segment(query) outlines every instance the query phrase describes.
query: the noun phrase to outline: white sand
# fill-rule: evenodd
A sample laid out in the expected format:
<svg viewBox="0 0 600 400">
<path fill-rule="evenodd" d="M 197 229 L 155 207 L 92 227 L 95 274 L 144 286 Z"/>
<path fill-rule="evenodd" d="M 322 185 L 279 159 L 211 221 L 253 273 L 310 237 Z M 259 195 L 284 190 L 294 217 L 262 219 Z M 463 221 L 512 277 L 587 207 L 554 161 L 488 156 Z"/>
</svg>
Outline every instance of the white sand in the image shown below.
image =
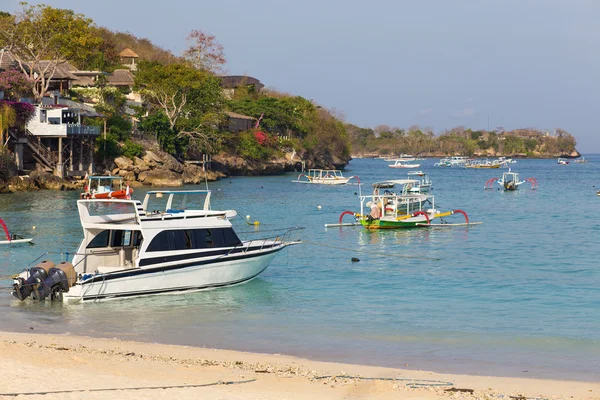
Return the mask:
<svg viewBox="0 0 600 400">
<path fill-rule="evenodd" d="M 318 362 L 286 356 L 258 354 L 180 346 L 164 345 L 62 335 L 39 335 L 0 332 L 0 399 L 164 399 L 311 399 L 500 399 L 511 400 L 510 396 L 544 399 L 600 399 L 600 383 L 442 374 L 366 366 Z M 405 380 L 368 380 L 341 378 L 317 379 L 324 375 L 348 375 L 375 378 L 400 378 Z M 452 386 L 438 386 L 410 387 L 418 383 L 428 385 L 443 382 L 452 382 Z M 444 391 L 451 388 L 474 389 L 473 393 Z M 14 396 L 2 396 L 9 394 L 35 392 L 48 393 Z M 233 384 L 223 384 L 223 382 L 241 382 Z"/>
</svg>

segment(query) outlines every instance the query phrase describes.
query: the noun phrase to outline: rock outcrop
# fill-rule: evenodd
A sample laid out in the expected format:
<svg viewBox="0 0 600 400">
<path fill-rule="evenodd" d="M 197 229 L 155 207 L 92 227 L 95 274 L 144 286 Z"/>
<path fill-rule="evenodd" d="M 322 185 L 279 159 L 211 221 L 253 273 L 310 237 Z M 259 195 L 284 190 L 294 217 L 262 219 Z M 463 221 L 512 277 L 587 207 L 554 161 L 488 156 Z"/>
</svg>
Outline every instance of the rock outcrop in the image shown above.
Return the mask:
<svg viewBox="0 0 600 400">
<path fill-rule="evenodd" d="M 114 165 L 110 170 L 110 174 L 123 176 L 124 180 L 134 186 L 138 184 L 161 187 L 177 187 L 187 184 L 196 184 L 206 181 L 214 181 L 221 177 L 226 176 L 222 173 L 217 171 L 203 171 L 201 167 L 191 163 L 181 163 L 174 157 L 169 154 L 155 150 L 147 150 L 142 158 L 136 157 L 132 160 L 125 157 L 119 157 L 114 160 Z"/>
<path fill-rule="evenodd" d="M 83 182 L 65 180 L 46 172 L 42 171 L 34 171 L 26 176 L 12 176 L 6 181 L 0 182 L 0 193 L 11 193 L 23 191 L 48 190 L 76 190 L 83 187 Z"/>
</svg>

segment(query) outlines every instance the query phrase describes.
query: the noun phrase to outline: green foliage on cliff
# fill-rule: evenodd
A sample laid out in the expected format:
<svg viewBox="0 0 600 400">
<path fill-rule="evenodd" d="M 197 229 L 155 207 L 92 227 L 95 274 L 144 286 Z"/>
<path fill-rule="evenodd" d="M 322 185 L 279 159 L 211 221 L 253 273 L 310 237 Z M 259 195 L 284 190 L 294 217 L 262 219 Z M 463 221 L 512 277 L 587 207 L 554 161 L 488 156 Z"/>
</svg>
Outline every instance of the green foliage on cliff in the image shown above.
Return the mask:
<svg viewBox="0 0 600 400">
<path fill-rule="evenodd" d="M 430 130 L 414 126 L 407 129 L 392 128 L 381 126 L 371 129 L 348 125 L 348 129 L 353 148 L 353 152 L 359 154 L 397 154 L 406 153 L 428 155 L 453 155 L 457 154 L 470 156 L 477 155 L 501 155 L 553 156 L 560 154 L 569 154 L 575 151 L 576 142 L 573 136 L 561 129 L 556 129 L 556 136 L 534 129 L 520 129 L 507 132 L 496 133 L 482 130 L 476 131 L 459 127 L 448 130 L 437 136 Z"/>
</svg>

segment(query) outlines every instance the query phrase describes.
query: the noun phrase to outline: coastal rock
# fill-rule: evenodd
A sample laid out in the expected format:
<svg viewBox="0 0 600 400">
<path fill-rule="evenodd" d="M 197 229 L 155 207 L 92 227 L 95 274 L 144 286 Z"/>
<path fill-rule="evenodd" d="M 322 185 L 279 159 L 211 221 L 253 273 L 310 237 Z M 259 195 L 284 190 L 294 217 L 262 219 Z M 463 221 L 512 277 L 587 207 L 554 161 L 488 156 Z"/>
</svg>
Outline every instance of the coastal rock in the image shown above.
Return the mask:
<svg viewBox="0 0 600 400">
<path fill-rule="evenodd" d="M 134 157 L 133 163 L 135 167 L 138 171 L 138 173 L 141 172 L 150 170 L 150 167 L 147 162 L 138 157 Z"/>
<path fill-rule="evenodd" d="M 137 178 L 146 185 L 156 186 L 173 187 L 183 186 L 183 180 L 181 176 L 177 174 L 172 171 L 163 169 L 153 169 L 155 170 L 141 172 Z"/>
<path fill-rule="evenodd" d="M 131 182 L 136 180 L 136 175 L 134 171 L 120 170 L 118 173 L 118 175 L 123 177 L 125 183 L 126 182 Z"/>
<path fill-rule="evenodd" d="M 163 168 L 168 169 L 174 172 L 178 173 L 182 173 L 184 169 L 182 163 L 179 162 L 179 161 L 169 154 L 164 153 L 166 154 L 162 154 L 162 160 Z"/>
<path fill-rule="evenodd" d="M 143 158 L 143 161 L 147 163 L 150 167 L 155 166 L 158 164 L 162 164 L 162 160 L 157 154 L 152 151 L 146 151 L 146 152 Z"/>
<path fill-rule="evenodd" d="M 184 184 L 197 184 L 201 183 L 205 181 L 215 181 L 220 178 L 226 176 L 222 173 L 217 171 L 203 171 L 201 167 L 193 164 L 184 164 L 183 169 L 182 179 Z"/>
<path fill-rule="evenodd" d="M 133 168 L 134 164 L 132 160 L 126 157 L 117 157 L 114 161 L 118 168 L 122 170 L 133 170 Z"/>
</svg>

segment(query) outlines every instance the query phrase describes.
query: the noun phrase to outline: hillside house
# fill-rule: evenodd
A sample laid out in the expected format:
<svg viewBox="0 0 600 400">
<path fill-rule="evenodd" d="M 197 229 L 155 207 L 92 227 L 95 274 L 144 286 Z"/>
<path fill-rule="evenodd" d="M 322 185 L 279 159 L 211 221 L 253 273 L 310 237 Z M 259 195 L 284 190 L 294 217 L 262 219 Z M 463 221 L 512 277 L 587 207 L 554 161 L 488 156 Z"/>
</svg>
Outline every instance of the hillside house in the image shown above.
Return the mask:
<svg viewBox="0 0 600 400">
<path fill-rule="evenodd" d="M 252 77 L 246 76 L 239 76 L 235 75 L 233 76 L 223 76 L 219 77 L 221 81 L 221 87 L 223 88 L 223 92 L 226 98 L 231 99 L 235 97 L 236 92 L 241 89 L 249 91 L 258 93 L 265 86 L 257 79 Z"/>
<path fill-rule="evenodd" d="M 56 96 L 54 99 L 45 98 L 42 104 L 37 106 L 34 117 L 27 123 L 25 131 L 18 133 L 13 131 L 14 149 L 19 170 L 32 169 L 34 164 L 60 177 L 71 176 L 83 176 L 87 173 L 93 173 L 94 169 L 93 157 L 95 140 L 100 134 L 100 127 L 81 124 L 84 116 L 94 117 L 99 116 L 91 107 L 78 103 L 63 100 L 61 105 Z"/>
<path fill-rule="evenodd" d="M 129 48 L 126 48 L 120 52 L 119 55 L 121 64 L 128 67 L 129 69 L 134 71 L 137 69 L 136 62 L 136 61 L 139 57 L 134 51 Z"/>
<path fill-rule="evenodd" d="M 248 116 L 228 111 L 225 112 L 227 117 L 226 130 L 229 132 L 235 133 L 249 130 L 253 128 L 254 124 L 255 118 Z"/>
</svg>

